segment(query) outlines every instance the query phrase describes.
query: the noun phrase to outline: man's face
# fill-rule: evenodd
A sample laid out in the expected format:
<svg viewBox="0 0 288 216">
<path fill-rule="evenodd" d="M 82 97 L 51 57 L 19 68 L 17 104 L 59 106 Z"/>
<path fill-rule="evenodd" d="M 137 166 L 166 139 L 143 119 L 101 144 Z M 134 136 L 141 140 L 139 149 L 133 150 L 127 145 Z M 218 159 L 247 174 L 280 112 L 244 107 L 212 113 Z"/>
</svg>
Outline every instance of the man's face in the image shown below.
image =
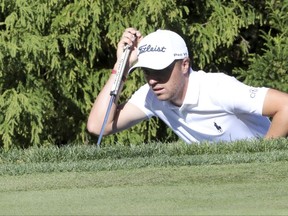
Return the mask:
<svg viewBox="0 0 288 216">
<path fill-rule="evenodd" d="M 145 78 L 150 87 L 159 100 L 164 101 L 169 101 L 177 106 L 181 106 L 185 96 L 187 84 L 187 79 L 185 79 L 186 73 L 183 73 L 183 60 L 176 60 L 166 68 L 161 70 L 154 70 L 146 68 L 142 68 L 144 73 Z"/>
</svg>

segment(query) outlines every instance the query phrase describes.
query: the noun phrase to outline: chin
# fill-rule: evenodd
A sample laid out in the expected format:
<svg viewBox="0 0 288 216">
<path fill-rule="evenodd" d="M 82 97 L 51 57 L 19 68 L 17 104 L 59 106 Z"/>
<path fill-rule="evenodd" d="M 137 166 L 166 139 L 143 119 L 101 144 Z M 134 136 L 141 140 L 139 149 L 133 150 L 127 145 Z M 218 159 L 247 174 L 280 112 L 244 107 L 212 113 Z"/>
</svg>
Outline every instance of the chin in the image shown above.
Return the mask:
<svg viewBox="0 0 288 216">
<path fill-rule="evenodd" d="M 156 95 L 158 100 L 162 101 L 166 101 L 170 99 L 166 96 L 165 98 L 165 95 Z"/>
</svg>

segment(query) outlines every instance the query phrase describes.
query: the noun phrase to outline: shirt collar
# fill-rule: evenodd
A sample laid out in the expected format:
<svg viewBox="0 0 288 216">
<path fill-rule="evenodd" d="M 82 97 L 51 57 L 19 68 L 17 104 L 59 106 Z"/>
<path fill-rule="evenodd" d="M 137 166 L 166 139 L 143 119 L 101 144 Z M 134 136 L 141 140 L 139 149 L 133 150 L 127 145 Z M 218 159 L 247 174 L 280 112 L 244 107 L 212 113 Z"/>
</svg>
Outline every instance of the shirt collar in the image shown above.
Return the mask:
<svg viewBox="0 0 288 216">
<path fill-rule="evenodd" d="M 184 100 L 182 105 L 179 110 L 181 112 L 185 111 L 197 106 L 199 98 L 199 94 L 200 88 L 199 83 L 199 79 L 196 72 L 191 69 L 193 68 L 190 68 L 189 81 L 188 86 Z"/>
</svg>

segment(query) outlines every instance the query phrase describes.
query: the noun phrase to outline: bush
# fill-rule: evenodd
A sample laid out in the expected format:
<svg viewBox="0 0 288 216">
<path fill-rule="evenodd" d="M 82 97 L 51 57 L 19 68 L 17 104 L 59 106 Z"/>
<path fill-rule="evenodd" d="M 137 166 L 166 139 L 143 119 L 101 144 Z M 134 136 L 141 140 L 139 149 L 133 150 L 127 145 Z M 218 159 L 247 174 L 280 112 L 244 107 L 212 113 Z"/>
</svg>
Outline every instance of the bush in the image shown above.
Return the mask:
<svg viewBox="0 0 288 216">
<path fill-rule="evenodd" d="M 159 28 L 171 29 L 184 36 L 189 46 L 194 69 L 203 69 L 216 72 L 221 70 L 227 73 L 237 75 L 246 82 L 259 85 L 266 84 L 287 90 L 287 15 L 287 1 L 264 0 L 255 2 L 227 0 L 186 1 L 160 0 L 133 1 L 99 0 L 64 1 L 52 0 L 48 1 L 34 0 L 3 0 L 0 4 L 0 103 L 1 110 L 0 123 L 0 146 L 5 148 L 47 145 L 60 145 L 73 142 L 90 143 L 94 144 L 96 138 L 86 132 L 86 123 L 89 112 L 96 96 L 106 82 L 115 61 L 116 45 L 124 29 L 130 26 L 138 28 L 144 35 Z M 174 141 L 178 138 L 157 119 L 153 119 L 135 126 L 131 129 L 103 139 L 103 145 L 109 145 L 120 142 L 125 144 L 149 142 L 154 140 L 163 141 Z M 121 96 L 121 100 L 129 97 L 144 81 L 141 73 L 133 73 L 129 78 Z"/>
<path fill-rule="evenodd" d="M 267 18 L 263 22 L 263 26 L 266 27 L 266 32 L 263 28 L 259 32 L 259 36 L 263 42 L 263 46 L 259 47 L 259 52 L 250 53 L 248 60 L 250 64 L 246 67 L 239 68 L 235 68 L 235 72 L 248 84 L 258 86 L 265 86 L 278 89 L 283 91 L 288 92 L 288 78 L 287 74 L 288 64 L 288 27 L 288 0 L 282 2 L 280 1 L 275 1 L 267 2 L 265 9 L 267 14 Z"/>
</svg>

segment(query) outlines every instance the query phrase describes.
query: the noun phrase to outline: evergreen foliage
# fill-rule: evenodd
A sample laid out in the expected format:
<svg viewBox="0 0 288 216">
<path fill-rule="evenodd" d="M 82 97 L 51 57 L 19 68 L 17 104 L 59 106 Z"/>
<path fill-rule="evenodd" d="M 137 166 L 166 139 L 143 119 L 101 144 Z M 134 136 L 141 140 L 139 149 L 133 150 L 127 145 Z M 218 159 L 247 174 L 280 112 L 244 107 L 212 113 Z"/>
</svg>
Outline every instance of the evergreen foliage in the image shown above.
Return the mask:
<svg viewBox="0 0 288 216">
<path fill-rule="evenodd" d="M 288 0 L 237 1 L 233 0 L 175 1 L 147 0 L 143 1 L 89 0 L 48 0 L 1 0 L 0 5 L 0 106 L 1 110 L 0 123 L 0 146 L 6 149 L 14 147 L 23 147 L 55 144 L 59 145 L 75 142 L 95 144 L 96 138 L 86 132 L 86 121 L 94 99 L 107 80 L 116 58 L 116 47 L 123 30 L 130 26 L 136 27 L 145 35 L 159 28 L 171 29 L 182 35 L 186 39 L 192 59 L 192 68 L 216 72 L 221 71 L 236 75 L 247 83 L 255 85 L 268 85 L 288 92 L 287 79 L 288 58 L 287 44 Z M 126 144 L 148 142 L 153 140 L 170 141 L 177 139 L 173 133 L 156 118 L 136 126 L 131 129 L 103 139 L 103 145 L 110 145 L 117 142 Z M 127 99 L 144 81 L 143 76 L 136 71 L 127 80 L 121 99 Z"/>
<path fill-rule="evenodd" d="M 288 92 L 288 75 L 287 77 L 288 62 L 288 0 L 282 1 L 272 1 L 268 2 L 265 6 L 266 17 L 263 21 L 263 26 L 266 27 L 266 32 L 264 28 L 259 32 L 259 36 L 263 42 L 263 46 L 259 47 L 259 52 L 250 53 L 248 60 L 249 62 L 248 67 L 236 68 L 235 70 L 239 75 L 239 77 L 243 78 L 246 83 L 257 86 L 265 86 L 274 88 Z"/>
</svg>

